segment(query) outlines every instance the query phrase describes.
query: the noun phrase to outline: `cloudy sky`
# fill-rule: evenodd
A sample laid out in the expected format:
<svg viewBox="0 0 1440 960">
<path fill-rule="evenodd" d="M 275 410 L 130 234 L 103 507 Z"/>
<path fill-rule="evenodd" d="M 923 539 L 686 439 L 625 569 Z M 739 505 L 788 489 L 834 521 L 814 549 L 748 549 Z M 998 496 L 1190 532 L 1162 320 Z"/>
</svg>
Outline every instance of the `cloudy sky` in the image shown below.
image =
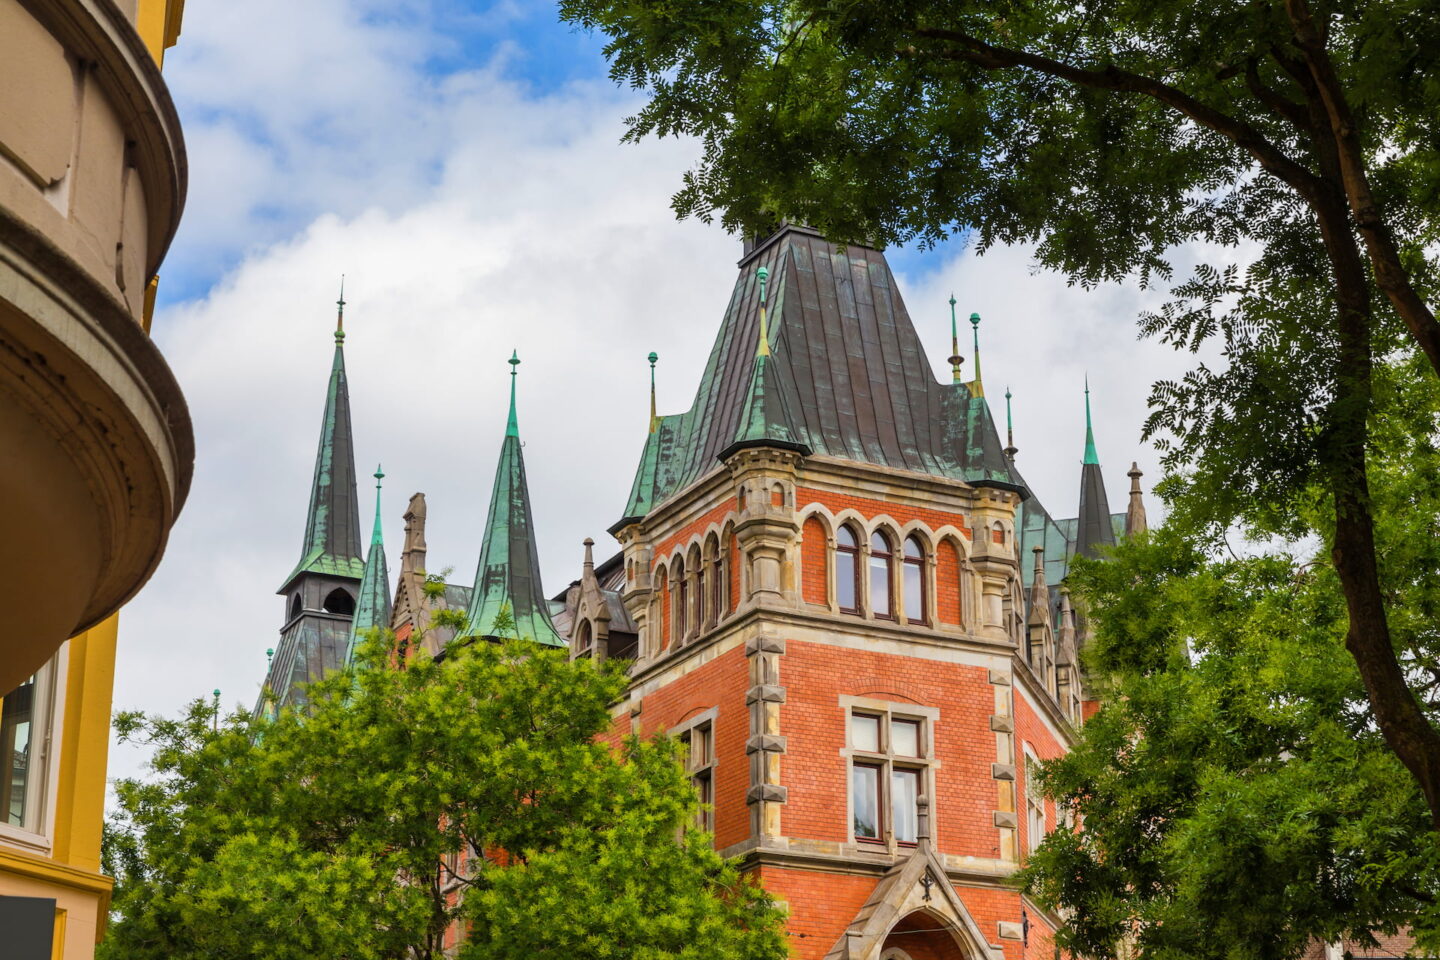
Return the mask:
<svg viewBox="0 0 1440 960">
<path fill-rule="evenodd" d="M 553 4 L 537 0 L 245 0 L 189 3 L 180 44 L 167 53 L 165 72 L 184 121 L 192 179 L 183 225 L 163 269 L 154 333 L 187 392 L 198 456 L 193 487 L 158 573 L 122 616 L 115 708 L 170 712 L 218 687 L 227 706 L 253 704 L 284 612 L 275 591 L 298 558 L 331 350 L 336 288 L 346 274 L 346 348 L 360 473 L 383 461 L 385 530 L 392 571 L 397 567 L 404 503 L 415 490 L 428 494 L 430 566 L 468 584 L 473 575 L 506 404 L 506 358 L 520 354 L 520 415 L 547 590 L 554 594 L 578 573 L 582 538 L 593 535 L 605 556 L 615 544 L 604 531 L 622 510 L 646 428 L 647 352 L 658 351 L 660 412 L 687 409 L 734 281 L 740 243 L 716 227 L 673 219 L 668 198 L 697 152 L 689 142 L 619 145 L 623 119 L 639 102 L 607 81 L 600 40 L 557 24 Z M 1026 249 L 1005 249 L 978 258 L 958 240 L 936 251 L 890 251 L 905 299 L 938 370 L 948 354 L 948 295 L 982 316 L 983 367 L 993 400 L 1011 385 L 1021 469 L 1052 512 L 1073 516 L 1083 439 L 1082 379 L 1090 375 L 1098 443 L 1113 507 L 1121 509 L 1131 459 L 1154 477 L 1155 456 L 1139 439 L 1150 382 L 1185 366 L 1166 347 L 1136 340 L 1134 318 L 1154 295 L 1118 286 L 1085 293 L 1034 269 Z M 112 755 L 112 776 L 136 773 L 142 755 L 128 748 Z M 362 521 L 368 529 L 372 491 L 362 490 Z"/>
</svg>

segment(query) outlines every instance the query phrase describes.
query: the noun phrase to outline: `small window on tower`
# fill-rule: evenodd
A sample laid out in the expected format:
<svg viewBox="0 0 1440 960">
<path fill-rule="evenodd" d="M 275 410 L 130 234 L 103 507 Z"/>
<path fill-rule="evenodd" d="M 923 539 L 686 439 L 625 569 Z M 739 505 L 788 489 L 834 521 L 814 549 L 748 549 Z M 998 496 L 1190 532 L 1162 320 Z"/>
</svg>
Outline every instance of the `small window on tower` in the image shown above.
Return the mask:
<svg viewBox="0 0 1440 960">
<path fill-rule="evenodd" d="M 293 596 L 289 609 L 289 615 L 288 619 L 292 620 L 300 616 L 303 608 L 300 594 L 298 593 Z"/>
<path fill-rule="evenodd" d="M 343 615 L 353 615 L 355 608 L 355 603 L 353 597 L 343 589 L 337 588 L 327 595 L 323 604 L 323 609 L 329 613 Z"/>
</svg>

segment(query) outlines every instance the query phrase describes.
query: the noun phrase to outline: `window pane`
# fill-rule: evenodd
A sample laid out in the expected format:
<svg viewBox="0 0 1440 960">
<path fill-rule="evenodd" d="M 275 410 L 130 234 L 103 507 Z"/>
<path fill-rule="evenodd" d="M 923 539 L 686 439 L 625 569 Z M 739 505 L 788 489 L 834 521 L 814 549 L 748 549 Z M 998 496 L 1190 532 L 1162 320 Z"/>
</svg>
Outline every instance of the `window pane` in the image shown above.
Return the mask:
<svg viewBox="0 0 1440 960">
<path fill-rule="evenodd" d="M 708 765 L 712 759 L 712 741 L 710 724 L 706 723 L 694 728 L 691 740 L 691 758 L 692 766 L 696 768 Z"/>
<path fill-rule="evenodd" d="M 870 562 L 870 600 L 872 614 L 879 617 L 887 617 L 892 615 L 891 606 L 889 564 L 887 559 L 872 555 Z"/>
<path fill-rule="evenodd" d="M 914 536 L 906 539 L 904 546 L 904 556 L 908 559 L 919 559 L 923 558 L 923 551 Z"/>
<path fill-rule="evenodd" d="M 855 549 L 858 545 L 854 532 L 849 526 L 841 526 L 837 533 L 837 542 L 840 547 Z"/>
<path fill-rule="evenodd" d="M 891 777 L 891 792 L 892 820 L 895 838 L 897 842 L 917 843 L 918 820 L 919 770 L 893 769 Z"/>
<path fill-rule="evenodd" d="M 850 721 L 851 733 L 851 745 L 853 749 L 874 752 L 880 752 L 880 717 L 861 714 L 853 714 Z"/>
<path fill-rule="evenodd" d="M 835 555 L 835 598 L 842 610 L 856 610 L 860 606 L 855 597 L 855 554 L 837 551 Z"/>
<path fill-rule="evenodd" d="M 883 554 L 888 556 L 891 552 L 890 543 L 882 533 L 876 532 L 872 537 L 871 547 L 872 553 Z"/>
<path fill-rule="evenodd" d="M 852 785 L 853 825 L 855 838 L 881 839 L 879 817 L 879 767 L 857 765 L 852 768 Z"/>
<path fill-rule="evenodd" d="M 35 677 L 6 694 L 0 704 L 0 816 L 6 824 L 23 827 L 27 826 L 27 790 L 32 770 Z"/>
<path fill-rule="evenodd" d="M 891 749 L 893 753 L 900 756 L 915 757 L 921 756 L 919 730 L 920 725 L 918 721 L 891 719 Z"/>
<path fill-rule="evenodd" d="M 923 568 L 920 564 L 906 561 L 903 566 L 903 591 L 905 612 L 907 619 L 914 621 L 922 620 L 924 616 L 922 573 Z"/>
</svg>

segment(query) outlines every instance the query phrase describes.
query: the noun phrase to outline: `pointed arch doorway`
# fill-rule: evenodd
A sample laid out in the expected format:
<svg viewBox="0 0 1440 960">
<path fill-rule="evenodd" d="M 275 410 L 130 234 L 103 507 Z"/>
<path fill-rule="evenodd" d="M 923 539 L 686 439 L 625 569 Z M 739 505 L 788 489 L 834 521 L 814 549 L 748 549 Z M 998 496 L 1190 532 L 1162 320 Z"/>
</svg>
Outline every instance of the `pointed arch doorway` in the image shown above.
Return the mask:
<svg viewBox="0 0 1440 960">
<path fill-rule="evenodd" d="M 928 911 L 920 910 L 907 915 L 898 921 L 883 938 L 878 960 L 972 960 L 973 955 L 964 948 L 962 936 L 949 921 Z"/>
</svg>

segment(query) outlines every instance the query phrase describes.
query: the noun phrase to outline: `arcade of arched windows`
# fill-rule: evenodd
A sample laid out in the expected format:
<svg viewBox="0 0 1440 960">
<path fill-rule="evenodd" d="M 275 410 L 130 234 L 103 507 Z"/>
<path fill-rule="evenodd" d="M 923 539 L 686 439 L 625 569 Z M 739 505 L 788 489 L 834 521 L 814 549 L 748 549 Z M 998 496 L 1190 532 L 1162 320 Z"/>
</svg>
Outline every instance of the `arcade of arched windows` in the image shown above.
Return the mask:
<svg viewBox="0 0 1440 960">
<path fill-rule="evenodd" d="M 668 560 L 662 561 L 656 568 L 650 623 L 659 625 L 659 632 L 652 632 L 647 655 L 654 656 L 666 650 L 687 644 L 716 626 L 734 611 L 738 600 L 738 571 L 733 569 L 737 554 L 733 531 L 728 524 L 723 528 L 712 529 L 682 548 L 677 548 Z"/>
<path fill-rule="evenodd" d="M 897 524 L 885 518 L 868 519 L 846 513 L 835 516 L 817 511 L 809 513 L 802 522 L 800 581 L 803 601 L 812 605 L 826 607 L 837 613 L 938 629 L 967 627 L 977 619 L 976 581 L 969 568 L 968 553 L 957 527 L 933 531 L 921 523 Z"/>
</svg>

